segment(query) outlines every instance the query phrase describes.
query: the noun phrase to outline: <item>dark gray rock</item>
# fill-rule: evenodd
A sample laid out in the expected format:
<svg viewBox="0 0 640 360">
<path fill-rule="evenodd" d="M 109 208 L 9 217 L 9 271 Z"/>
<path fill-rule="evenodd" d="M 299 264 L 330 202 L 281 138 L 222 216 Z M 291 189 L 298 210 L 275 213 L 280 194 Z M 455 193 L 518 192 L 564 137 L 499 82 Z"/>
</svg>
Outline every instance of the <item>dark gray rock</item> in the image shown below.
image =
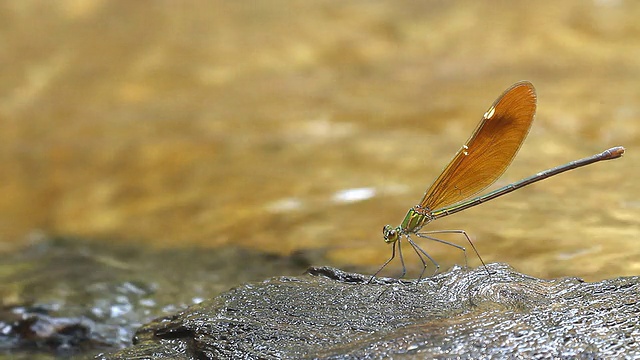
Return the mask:
<svg viewBox="0 0 640 360">
<path fill-rule="evenodd" d="M 191 307 L 173 316 L 159 319 L 141 328 L 134 339 L 135 346 L 98 358 L 105 359 L 156 358 L 221 359 L 319 358 L 323 359 L 436 358 L 461 358 L 465 359 L 514 357 L 535 358 L 640 358 L 640 277 L 621 278 L 594 283 L 586 283 L 576 278 L 541 280 L 518 273 L 505 264 L 489 264 L 490 277 L 484 268 L 468 269 L 457 267 L 448 272 L 418 282 L 378 278 L 369 283 L 369 277 L 329 268 L 311 268 L 306 276 L 282 277 L 238 287 L 213 299 Z"/>
<path fill-rule="evenodd" d="M 0 262 L 0 359 L 13 359 L 24 355 L 27 359 L 78 356 L 95 356 L 98 352 L 112 351 L 129 346 L 137 328 L 155 318 L 171 315 L 201 299 L 212 297 L 239 284 L 284 274 L 301 274 L 308 266 L 307 253 L 300 253 L 289 256 L 278 256 L 232 247 L 216 249 L 155 249 L 140 245 L 115 245 L 109 242 L 98 242 L 85 239 L 43 237 L 29 246 L 7 255 Z"/>
</svg>

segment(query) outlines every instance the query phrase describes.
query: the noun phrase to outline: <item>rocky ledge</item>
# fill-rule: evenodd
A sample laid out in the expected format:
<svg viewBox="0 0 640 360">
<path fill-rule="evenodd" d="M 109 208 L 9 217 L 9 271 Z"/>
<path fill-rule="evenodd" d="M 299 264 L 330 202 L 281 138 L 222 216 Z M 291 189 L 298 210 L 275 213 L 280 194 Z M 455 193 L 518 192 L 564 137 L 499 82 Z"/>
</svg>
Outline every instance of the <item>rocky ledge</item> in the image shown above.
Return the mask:
<svg viewBox="0 0 640 360">
<path fill-rule="evenodd" d="M 159 358 L 190 359 L 243 359 L 317 358 L 321 359 L 434 358 L 457 358 L 468 359 L 518 357 L 527 358 L 611 358 L 640 356 L 640 277 L 620 278 L 591 283 L 575 278 L 544 280 L 520 274 L 506 264 L 491 264 L 486 268 L 471 269 L 456 267 L 445 273 L 418 281 L 376 278 L 325 267 L 309 269 L 306 275 L 295 277 L 280 277 L 241 286 L 169 317 L 161 318 L 140 328 L 135 337 L 133 346 L 111 354 L 97 356 L 102 359 Z"/>
</svg>

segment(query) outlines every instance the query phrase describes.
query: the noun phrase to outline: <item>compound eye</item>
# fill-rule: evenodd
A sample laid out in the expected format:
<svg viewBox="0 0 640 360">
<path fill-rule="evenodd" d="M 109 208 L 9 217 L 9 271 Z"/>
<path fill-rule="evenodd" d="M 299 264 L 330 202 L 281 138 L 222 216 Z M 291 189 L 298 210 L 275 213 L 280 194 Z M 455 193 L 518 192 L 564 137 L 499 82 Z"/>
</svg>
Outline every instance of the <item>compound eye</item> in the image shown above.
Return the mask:
<svg viewBox="0 0 640 360">
<path fill-rule="evenodd" d="M 385 239 L 387 239 L 395 233 L 395 230 L 389 225 L 385 225 L 383 228 L 383 235 Z"/>
<path fill-rule="evenodd" d="M 392 228 L 390 225 L 386 225 L 383 229 L 383 234 L 385 241 L 385 242 L 390 243 L 397 241 L 398 237 L 398 234 L 397 229 Z"/>
</svg>

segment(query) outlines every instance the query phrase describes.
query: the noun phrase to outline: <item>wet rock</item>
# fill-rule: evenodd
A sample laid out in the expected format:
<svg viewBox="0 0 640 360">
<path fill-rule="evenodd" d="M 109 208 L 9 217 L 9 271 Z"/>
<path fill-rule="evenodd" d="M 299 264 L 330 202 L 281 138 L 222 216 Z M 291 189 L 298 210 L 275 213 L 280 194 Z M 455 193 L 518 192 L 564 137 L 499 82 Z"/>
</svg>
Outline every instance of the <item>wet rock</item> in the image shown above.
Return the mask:
<svg viewBox="0 0 640 360">
<path fill-rule="evenodd" d="M 99 352 L 112 351 L 130 345 L 136 329 L 155 318 L 172 314 L 204 299 L 218 294 L 238 284 L 281 274 L 301 274 L 308 265 L 304 254 L 284 257 L 229 247 L 222 249 L 180 249 L 158 250 L 142 246 L 119 246 L 82 239 L 64 238 L 43 238 L 0 262 L 0 358 L 11 353 L 10 359 L 22 354 L 29 359 L 39 356 L 93 356 Z"/>
<path fill-rule="evenodd" d="M 504 264 L 490 264 L 490 277 L 484 268 L 468 269 L 457 267 L 448 272 L 418 282 L 378 278 L 369 283 L 369 277 L 329 268 L 311 268 L 305 276 L 276 278 L 239 287 L 172 316 L 159 319 L 141 328 L 137 333 L 132 347 L 110 355 L 102 355 L 101 359 L 159 358 L 210 359 L 261 358 L 355 358 L 458 358 L 469 359 L 517 356 L 528 358 L 607 358 L 640 355 L 640 277 L 631 277 L 588 283 L 576 278 L 544 280 L 521 274 Z"/>
</svg>

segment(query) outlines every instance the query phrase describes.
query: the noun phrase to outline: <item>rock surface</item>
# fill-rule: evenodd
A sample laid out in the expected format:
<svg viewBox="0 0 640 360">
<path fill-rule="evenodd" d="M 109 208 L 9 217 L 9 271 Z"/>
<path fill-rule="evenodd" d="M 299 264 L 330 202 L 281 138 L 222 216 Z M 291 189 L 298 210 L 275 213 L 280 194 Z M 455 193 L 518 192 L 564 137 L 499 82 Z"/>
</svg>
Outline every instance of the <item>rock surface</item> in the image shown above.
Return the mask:
<svg viewBox="0 0 640 360">
<path fill-rule="evenodd" d="M 116 246 L 80 238 L 48 238 L 44 237 L 18 253 L 0 260 L 0 360 L 17 358 L 22 355 L 26 359 L 50 359 L 73 356 L 93 358 L 99 352 L 114 351 L 130 345 L 135 332 L 141 325 L 161 316 L 168 316 L 210 297 L 214 297 L 236 285 L 279 275 L 301 274 L 309 265 L 307 254 L 301 253 L 285 257 L 232 247 L 221 249 L 185 249 L 155 250 L 141 245 Z"/>
<path fill-rule="evenodd" d="M 268 358 L 355 358 L 456 358 L 471 359 L 516 356 L 527 358 L 607 358 L 640 356 L 640 277 L 619 278 L 595 283 L 587 283 L 577 278 L 543 280 L 520 274 L 505 264 L 489 264 L 490 277 L 484 268 L 468 269 L 457 267 L 448 272 L 418 282 L 378 278 L 369 283 L 369 277 L 329 268 L 311 268 L 306 275 L 298 277 L 281 277 L 241 286 L 210 300 L 191 307 L 173 316 L 159 319 L 141 328 L 136 335 L 134 346 L 109 355 L 99 355 L 101 359 L 160 358 L 203 359 Z"/>
</svg>

